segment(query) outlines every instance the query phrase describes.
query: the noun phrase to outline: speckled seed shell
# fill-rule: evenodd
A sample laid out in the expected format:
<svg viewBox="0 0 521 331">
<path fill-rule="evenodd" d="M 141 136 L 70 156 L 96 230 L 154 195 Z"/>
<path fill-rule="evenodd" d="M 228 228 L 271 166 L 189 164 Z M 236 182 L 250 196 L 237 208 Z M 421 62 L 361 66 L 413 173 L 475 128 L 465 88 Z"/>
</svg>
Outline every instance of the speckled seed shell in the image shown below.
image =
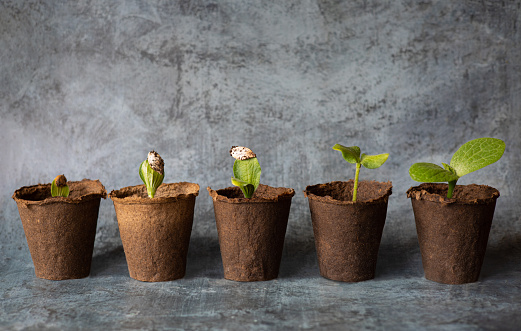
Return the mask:
<svg viewBox="0 0 521 331">
<path fill-rule="evenodd" d="M 246 160 L 257 157 L 256 156 L 256 154 L 252 152 L 252 150 L 246 147 L 240 146 L 232 146 L 231 150 L 230 151 L 230 155 L 237 160 Z"/>
<path fill-rule="evenodd" d="M 150 151 L 147 158 L 149 164 L 153 170 L 154 170 L 162 175 L 164 174 L 164 161 L 158 153 L 154 151 Z"/>
</svg>

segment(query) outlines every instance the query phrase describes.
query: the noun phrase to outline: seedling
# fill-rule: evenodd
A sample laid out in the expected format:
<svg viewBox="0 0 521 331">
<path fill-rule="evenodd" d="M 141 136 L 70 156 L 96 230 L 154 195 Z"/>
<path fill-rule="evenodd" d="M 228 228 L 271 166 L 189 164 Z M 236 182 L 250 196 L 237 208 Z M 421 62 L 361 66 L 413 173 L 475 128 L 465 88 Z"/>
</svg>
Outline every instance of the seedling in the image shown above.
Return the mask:
<svg viewBox="0 0 521 331">
<path fill-rule="evenodd" d="M 234 186 L 238 186 L 241 190 L 246 198 L 250 198 L 252 197 L 260 182 L 261 168 L 255 153 L 253 153 L 251 149 L 240 146 L 231 146 L 230 155 L 236 159 L 233 166 L 233 171 L 234 177 L 231 178 L 231 181 Z"/>
<path fill-rule="evenodd" d="M 69 193 L 69 186 L 67 185 L 67 181 L 66 177 L 62 174 L 63 175 L 58 175 L 53 181 L 51 185 L 51 193 L 52 197 L 56 197 L 59 196 L 64 197 L 68 197 Z"/>
<path fill-rule="evenodd" d="M 470 141 L 461 146 L 452 157 L 450 164 L 442 163 L 443 168 L 435 164 L 429 163 L 416 163 L 411 166 L 409 170 L 410 177 L 414 180 L 420 182 L 448 182 L 448 189 L 447 198 L 452 198 L 454 189 L 459 178 L 467 174 L 480 169 L 497 161 L 502 157 L 505 149 L 505 144 L 502 140 L 494 138 L 480 138 Z"/>
<path fill-rule="evenodd" d="M 146 185 L 148 196 L 153 199 L 157 189 L 162 183 L 164 178 L 164 161 L 157 152 L 151 150 L 148 154 L 147 159 L 142 162 L 139 169 L 139 175 L 141 179 Z"/>
<path fill-rule="evenodd" d="M 339 144 L 335 144 L 332 149 L 336 150 L 341 151 L 344 159 L 348 162 L 352 164 L 356 164 L 356 168 L 353 191 L 353 197 L 352 201 L 355 202 L 357 197 L 358 181 L 359 177 L 359 173 L 361 165 L 369 169 L 374 169 L 379 167 L 385 163 L 388 158 L 389 154 L 387 153 L 375 155 L 360 154 L 360 148 L 356 146 L 346 147 Z"/>
</svg>

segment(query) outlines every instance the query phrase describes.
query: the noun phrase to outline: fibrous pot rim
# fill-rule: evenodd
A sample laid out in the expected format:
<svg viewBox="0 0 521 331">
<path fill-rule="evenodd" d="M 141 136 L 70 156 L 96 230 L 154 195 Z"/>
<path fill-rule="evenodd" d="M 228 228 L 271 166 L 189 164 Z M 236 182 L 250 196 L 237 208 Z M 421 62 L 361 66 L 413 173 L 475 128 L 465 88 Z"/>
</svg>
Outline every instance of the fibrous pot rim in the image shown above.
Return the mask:
<svg viewBox="0 0 521 331">
<path fill-rule="evenodd" d="M 354 183 L 354 179 L 351 179 L 347 181 L 334 181 L 326 183 L 311 185 L 307 186 L 305 190 L 303 191 L 305 196 L 309 199 L 325 203 L 340 205 L 350 205 L 375 204 L 386 203 L 389 197 L 392 193 L 392 182 L 390 181 L 385 182 L 371 181 L 360 181 L 358 188 L 360 195 L 360 189 L 362 185 L 378 185 L 382 186 L 381 191 L 375 198 L 362 200 L 352 201 L 351 199 L 347 200 L 339 200 L 334 198 L 329 195 L 321 196 L 311 192 L 317 189 L 335 185 L 344 184 L 342 185 Z"/>
<path fill-rule="evenodd" d="M 110 199 L 115 203 L 130 205 L 131 204 L 157 204 L 173 202 L 174 201 L 184 199 L 194 198 L 198 196 L 200 187 L 197 183 L 183 182 L 178 182 L 176 183 L 164 183 L 159 186 L 157 190 L 154 198 L 148 198 L 146 191 L 146 187 L 144 184 L 132 186 L 124 187 L 120 189 L 111 191 L 109 195 Z M 184 189 L 181 192 L 175 192 L 180 188 Z M 167 191 L 174 191 L 174 194 L 171 194 Z M 142 196 L 137 196 L 138 194 Z"/>
<path fill-rule="evenodd" d="M 214 202 L 215 201 L 219 201 L 229 203 L 270 203 L 277 202 L 281 200 L 290 199 L 294 196 L 295 192 L 293 188 L 277 187 L 272 187 L 268 185 L 259 184 L 257 189 L 252 198 L 231 198 L 221 194 L 227 191 L 239 191 L 240 193 L 240 188 L 236 187 L 229 187 L 221 189 L 214 190 L 209 187 L 207 189 Z M 269 197 L 263 196 L 259 196 L 268 190 L 276 192 L 270 192 Z M 242 191 L 240 194 L 242 195 Z"/>
<path fill-rule="evenodd" d="M 453 198 L 450 199 L 446 197 L 446 192 L 444 195 L 431 191 L 434 189 L 447 191 L 448 184 L 442 183 L 423 183 L 419 185 L 412 187 L 407 190 L 407 197 L 412 199 L 436 202 L 444 204 L 488 204 L 496 200 L 500 195 L 499 191 L 492 187 L 485 185 L 470 184 L 468 185 L 456 185 L 454 192 Z M 458 193 L 463 189 L 479 189 L 477 188 L 487 190 L 487 197 L 472 197 L 467 199 L 459 198 Z"/>
<path fill-rule="evenodd" d="M 46 205 L 58 203 L 78 204 L 87 201 L 94 199 L 107 198 L 107 193 L 105 188 L 99 180 L 84 179 L 80 181 L 71 181 L 67 183 L 70 188 L 70 195 L 67 197 L 52 197 L 50 193 L 51 183 L 34 185 L 21 187 L 15 191 L 12 197 L 16 202 L 25 205 Z M 32 195 L 41 196 L 45 197 L 42 199 L 36 199 L 33 200 L 26 198 Z M 80 195 L 74 194 L 82 190 L 88 190 Z"/>
</svg>

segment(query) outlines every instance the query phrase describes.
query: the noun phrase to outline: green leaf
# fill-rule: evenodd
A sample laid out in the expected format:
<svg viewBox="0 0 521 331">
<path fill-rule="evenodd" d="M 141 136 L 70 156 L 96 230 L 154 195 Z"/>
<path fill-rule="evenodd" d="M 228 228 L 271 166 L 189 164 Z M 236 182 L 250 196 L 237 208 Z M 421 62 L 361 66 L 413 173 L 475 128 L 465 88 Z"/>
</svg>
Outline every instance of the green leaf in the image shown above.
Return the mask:
<svg viewBox="0 0 521 331">
<path fill-rule="evenodd" d="M 446 170 L 439 166 L 431 163 L 415 163 L 410 167 L 409 172 L 411 178 L 416 181 L 421 182 L 444 182 L 457 181 L 459 177 L 448 170 Z"/>
<path fill-rule="evenodd" d="M 141 163 L 139 170 L 139 176 L 146 186 L 148 195 L 151 198 L 153 198 L 155 194 L 157 189 L 162 183 L 164 178 L 164 174 L 157 172 L 151 168 L 147 159 Z"/>
<path fill-rule="evenodd" d="M 55 182 L 55 180 L 53 180 L 51 184 L 51 196 L 54 197 L 59 196 L 64 197 L 68 197 L 69 193 L 69 189 L 70 190 L 68 185 L 62 187 L 58 187 Z"/>
<path fill-rule="evenodd" d="M 235 178 L 248 184 L 251 184 L 254 188 L 256 190 L 260 182 L 261 168 L 257 158 L 253 158 L 245 160 L 235 160 L 233 167 L 233 172 Z"/>
<path fill-rule="evenodd" d="M 233 177 L 231 179 L 232 184 L 239 187 L 243 193 L 246 199 L 247 198 L 251 198 L 253 195 L 256 189 L 252 184 L 246 182 Z"/>
<path fill-rule="evenodd" d="M 469 141 L 460 147 L 453 156 L 450 162 L 450 166 L 454 169 L 459 177 L 480 169 L 497 161 L 502 157 L 505 149 L 505 144 L 502 140 L 494 138 L 480 138 Z"/>
<path fill-rule="evenodd" d="M 341 151 L 342 153 L 343 158 L 348 162 L 352 164 L 360 163 L 360 148 L 356 146 L 347 147 L 339 144 L 335 144 L 332 148 L 335 150 Z"/>
<path fill-rule="evenodd" d="M 447 164 L 442 162 L 443 168 L 446 170 L 451 172 L 452 174 L 457 175 L 455 170 L 451 166 Z"/>
<path fill-rule="evenodd" d="M 384 153 L 386 154 L 370 155 L 362 154 L 361 159 L 361 164 L 365 167 L 369 169 L 374 169 L 379 167 L 385 163 L 389 156 L 389 153 Z"/>
</svg>

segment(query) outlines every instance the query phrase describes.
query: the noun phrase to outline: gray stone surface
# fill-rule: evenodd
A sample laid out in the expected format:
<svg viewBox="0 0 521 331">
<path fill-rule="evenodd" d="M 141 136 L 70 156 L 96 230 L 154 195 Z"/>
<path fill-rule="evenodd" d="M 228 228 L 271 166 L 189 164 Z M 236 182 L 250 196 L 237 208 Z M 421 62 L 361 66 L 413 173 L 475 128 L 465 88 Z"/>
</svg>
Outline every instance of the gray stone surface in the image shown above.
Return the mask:
<svg viewBox="0 0 521 331">
<path fill-rule="evenodd" d="M 0 1 L 0 226 L 0 329 L 160 329 L 326 328 L 379 329 L 518 329 L 521 324 L 521 238 L 520 221 L 521 90 L 521 6 L 519 1 L 235 1 Z M 56 283 L 36 278 L 12 193 L 21 186 L 50 181 L 63 172 L 69 180 L 100 179 L 109 190 L 140 183 L 137 168 L 149 150 L 156 149 L 166 161 L 165 182 L 188 181 L 200 183 L 186 279 L 152 285 L 129 279 L 111 200 L 101 202 L 91 278 Z M 404 193 L 413 184 L 407 170 L 414 161 L 445 162 L 464 141 L 487 135 L 504 139 L 508 146 L 502 161 L 461 179 L 460 184 L 484 183 L 501 191 L 480 282 L 461 286 L 442 285 L 424 280 L 411 207 Z M 368 153 L 391 152 L 389 160 L 380 170 L 361 170 L 362 179 L 392 180 L 394 185 L 375 280 L 356 284 L 343 284 L 323 279 L 318 274 L 307 202 L 301 191 L 309 184 L 352 178 L 354 171 L 331 146 L 336 143 L 359 145 Z M 244 145 L 254 149 L 263 168 L 262 183 L 296 189 L 279 280 L 252 284 L 223 281 L 211 201 L 205 189 L 229 186 L 233 159 L 227 154 L 231 145 Z"/>
</svg>

